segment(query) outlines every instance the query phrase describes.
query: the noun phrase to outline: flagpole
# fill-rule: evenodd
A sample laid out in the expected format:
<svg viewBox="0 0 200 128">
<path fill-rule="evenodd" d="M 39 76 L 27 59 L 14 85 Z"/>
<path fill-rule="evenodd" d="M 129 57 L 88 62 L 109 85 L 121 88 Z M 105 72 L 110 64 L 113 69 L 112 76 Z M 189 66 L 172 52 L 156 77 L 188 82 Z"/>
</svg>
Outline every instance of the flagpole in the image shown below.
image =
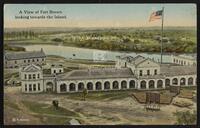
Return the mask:
<svg viewBox="0 0 200 128">
<path fill-rule="evenodd" d="M 163 28 L 164 14 L 164 7 L 162 7 L 162 20 L 161 33 L 161 61 L 160 61 L 162 65 L 162 61 L 163 57 L 162 59 L 163 49 Z"/>
</svg>

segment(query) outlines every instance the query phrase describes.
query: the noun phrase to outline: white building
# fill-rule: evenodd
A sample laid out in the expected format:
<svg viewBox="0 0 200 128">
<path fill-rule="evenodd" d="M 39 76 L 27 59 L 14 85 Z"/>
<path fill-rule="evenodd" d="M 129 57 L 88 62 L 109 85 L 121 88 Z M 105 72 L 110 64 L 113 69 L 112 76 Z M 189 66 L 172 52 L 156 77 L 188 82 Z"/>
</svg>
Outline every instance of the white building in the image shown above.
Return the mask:
<svg viewBox="0 0 200 128">
<path fill-rule="evenodd" d="M 64 72 L 64 69 L 62 65 L 60 64 L 52 64 L 51 67 L 51 74 L 59 74 Z"/>
<path fill-rule="evenodd" d="M 22 81 L 22 91 L 25 91 L 26 84 L 30 84 L 30 89 L 32 85 L 36 82 L 37 83 L 43 82 L 42 86 L 40 91 L 47 92 L 64 93 L 77 92 L 81 91 L 86 88 L 90 91 L 98 91 L 121 90 L 133 89 L 142 90 L 149 90 L 164 89 L 168 86 L 172 85 L 181 86 L 196 86 L 196 66 L 179 66 L 181 65 L 176 66 L 169 64 L 160 64 L 150 59 L 139 56 L 134 57 L 129 56 L 127 57 L 118 57 L 115 68 L 98 68 L 84 69 L 74 70 L 70 72 L 66 73 L 56 74 L 52 74 L 47 76 L 43 75 L 43 81 L 41 76 L 41 81 L 38 79 L 33 79 L 27 80 L 23 74 L 28 74 L 26 75 L 37 73 L 43 71 L 32 64 L 31 67 L 37 68 L 34 70 L 28 66 L 22 70 L 21 77 Z M 26 92 L 30 92 L 28 89 Z"/>
<path fill-rule="evenodd" d="M 21 80 L 22 92 L 29 93 L 37 93 L 42 92 L 44 91 L 44 87 L 43 82 L 44 81 L 43 77 L 42 68 L 33 64 L 30 65 L 25 67 L 24 67 L 19 70 L 21 70 L 20 74 Z"/>
<path fill-rule="evenodd" d="M 182 55 L 171 55 L 172 60 L 172 64 L 173 63 L 181 65 L 197 65 L 196 56 L 192 56 Z"/>
</svg>

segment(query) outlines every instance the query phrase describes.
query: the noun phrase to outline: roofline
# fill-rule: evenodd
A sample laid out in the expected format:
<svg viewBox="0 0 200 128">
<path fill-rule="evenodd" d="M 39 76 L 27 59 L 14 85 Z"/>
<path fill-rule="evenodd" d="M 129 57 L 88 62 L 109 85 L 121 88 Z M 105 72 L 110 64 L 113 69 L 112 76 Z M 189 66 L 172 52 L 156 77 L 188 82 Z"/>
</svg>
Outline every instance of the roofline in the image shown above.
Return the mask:
<svg viewBox="0 0 200 128">
<path fill-rule="evenodd" d="M 37 57 L 25 58 L 13 59 L 8 59 L 5 57 L 6 60 L 16 60 L 25 59 L 38 58 L 45 58 L 46 56 L 46 55 L 41 57 Z"/>
</svg>

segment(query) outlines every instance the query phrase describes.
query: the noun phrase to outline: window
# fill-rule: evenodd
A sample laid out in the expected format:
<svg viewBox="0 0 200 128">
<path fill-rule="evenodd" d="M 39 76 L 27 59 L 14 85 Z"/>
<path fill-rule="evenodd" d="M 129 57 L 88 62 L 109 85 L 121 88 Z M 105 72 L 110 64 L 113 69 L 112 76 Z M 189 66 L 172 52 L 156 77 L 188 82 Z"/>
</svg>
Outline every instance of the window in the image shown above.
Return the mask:
<svg viewBox="0 0 200 128">
<path fill-rule="evenodd" d="M 62 72 L 61 68 L 60 71 L 59 69 L 60 73 Z"/>
<path fill-rule="evenodd" d="M 56 70 L 54 70 L 54 73 L 56 73 Z"/>
<path fill-rule="evenodd" d="M 150 75 L 150 70 L 147 70 L 147 75 Z"/>
<path fill-rule="evenodd" d="M 27 91 L 27 84 L 25 84 L 25 91 Z"/>
<path fill-rule="evenodd" d="M 139 75 L 142 76 L 142 71 L 141 69 Z"/>
<path fill-rule="evenodd" d="M 40 78 L 40 74 L 38 74 L 38 78 Z"/>
<path fill-rule="evenodd" d="M 24 60 L 24 63 L 26 63 L 26 60 Z"/>
<path fill-rule="evenodd" d="M 37 63 L 39 60 L 40 59 L 37 59 Z"/>
<path fill-rule="evenodd" d="M 186 62 L 184 60 L 184 65 L 186 65 Z"/>
<path fill-rule="evenodd" d="M 174 59 L 174 64 L 176 61 L 176 59 Z"/>
<path fill-rule="evenodd" d="M 30 60 L 27 61 L 30 63 Z"/>
<path fill-rule="evenodd" d="M 29 74 L 29 79 L 31 79 L 31 74 Z"/>
<path fill-rule="evenodd" d="M 36 77 L 34 73 L 33 75 L 33 79 L 36 79 Z"/>
<path fill-rule="evenodd" d="M 34 62 L 34 59 L 32 59 L 32 62 Z"/>
<path fill-rule="evenodd" d="M 40 91 L 40 83 L 38 83 L 38 91 Z"/>
<path fill-rule="evenodd" d="M 17 64 L 17 61 L 15 61 L 15 64 Z"/>
<path fill-rule="evenodd" d="M 32 91 L 32 86 L 33 85 L 29 84 L 29 91 Z"/>
<path fill-rule="evenodd" d="M 157 69 L 155 69 L 154 72 L 155 75 L 157 75 Z"/>
<path fill-rule="evenodd" d="M 44 61 L 44 59 L 41 60 Z"/>
<path fill-rule="evenodd" d="M 33 84 L 33 91 L 36 91 L 36 84 Z"/>
<path fill-rule="evenodd" d="M 27 75 L 25 73 L 24 78 L 27 79 Z"/>
</svg>

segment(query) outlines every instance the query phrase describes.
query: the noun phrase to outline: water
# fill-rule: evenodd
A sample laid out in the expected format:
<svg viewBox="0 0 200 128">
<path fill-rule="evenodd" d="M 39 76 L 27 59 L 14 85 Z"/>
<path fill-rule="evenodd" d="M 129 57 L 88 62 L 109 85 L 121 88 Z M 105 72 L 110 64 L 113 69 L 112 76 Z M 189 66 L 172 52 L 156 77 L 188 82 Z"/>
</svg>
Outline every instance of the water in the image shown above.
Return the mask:
<svg viewBox="0 0 200 128">
<path fill-rule="evenodd" d="M 147 58 L 149 58 L 153 59 L 158 62 L 160 61 L 160 54 L 156 53 L 151 54 L 147 53 L 140 53 L 138 54 L 134 52 L 128 52 L 130 53 L 125 52 L 121 52 L 109 51 L 92 49 L 82 48 L 72 47 L 66 46 L 48 45 L 20 45 L 23 47 L 28 51 L 39 51 L 42 47 L 45 53 L 45 54 L 50 55 L 56 55 L 64 57 L 68 59 L 86 59 L 93 60 L 110 61 L 114 61 L 116 60 L 116 56 L 123 55 L 129 55 L 134 57 L 138 55 L 141 55 Z M 165 54 L 167 55 L 163 55 L 163 62 L 172 62 L 171 57 L 169 54 Z"/>
</svg>

